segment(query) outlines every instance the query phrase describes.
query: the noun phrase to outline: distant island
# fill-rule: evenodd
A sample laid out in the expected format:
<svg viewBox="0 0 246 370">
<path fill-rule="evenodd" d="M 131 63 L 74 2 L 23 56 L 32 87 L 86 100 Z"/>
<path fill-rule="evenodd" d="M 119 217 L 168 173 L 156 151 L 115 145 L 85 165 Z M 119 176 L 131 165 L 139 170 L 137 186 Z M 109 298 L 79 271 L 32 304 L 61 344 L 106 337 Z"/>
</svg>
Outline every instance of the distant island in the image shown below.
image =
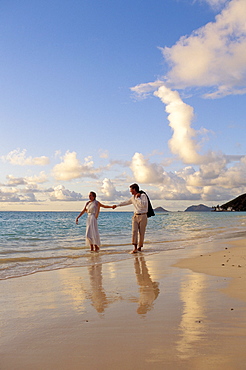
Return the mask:
<svg viewBox="0 0 246 370">
<path fill-rule="evenodd" d="M 210 212 L 212 211 L 212 207 L 209 207 L 205 205 L 201 204 L 197 205 L 193 205 L 189 207 L 184 211 L 187 212 Z"/>
<path fill-rule="evenodd" d="M 190 207 L 186 208 L 184 212 L 209 212 L 213 211 L 218 212 L 228 212 L 232 211 L 241 212 L 246 212 L 246 193 L 245 193 L 222 205 L 219 205 L 211 207 L 207 206 L 203 204 L 188 206 Z M 155 214 L 156 213 L 163 213 L 170 212 L 162 207 L 158 207 L 154 209 Z"/>
<path fill-rule="evenodd" d="M 170 211 L 168 211 L 162 207 L 158 207 L 154 209 L 154 212 L 159 213 L 168 212 Z"/>
<path fill-rule="evenodd" d="M 246 194 L 243 194 L 226 203 L 220 206 L 213 207 L 213 210 L 218 212 L 219 211 L 230 211 L 245 212 L 246 210 Z"/>
</svg>

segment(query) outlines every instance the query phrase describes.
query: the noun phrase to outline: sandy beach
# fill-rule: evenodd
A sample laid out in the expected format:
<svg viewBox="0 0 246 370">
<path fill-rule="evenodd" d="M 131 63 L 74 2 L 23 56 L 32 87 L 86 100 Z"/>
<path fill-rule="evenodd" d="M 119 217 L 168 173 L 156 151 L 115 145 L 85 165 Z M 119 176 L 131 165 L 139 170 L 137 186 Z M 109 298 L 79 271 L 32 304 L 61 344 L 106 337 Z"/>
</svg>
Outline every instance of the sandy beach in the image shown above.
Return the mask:
<svg viewBox="0 0 246 370">
<path fill-rule="evenodd" d="M 226 370 L 245 369 L 246 352 L 246 296 L 245 291 L 246 281 L 246 240 L 237 240 L 232 243 L 226 242 L 216 247 L 215 253 L 213 243 L 196 246 L 188 252 L 186 249 L 174 250 L 153 254 L 141 253 L 134 255 L 123 261 L 101 264 L 100 255 L 91 254 L 91 267 L 71 268 L 39 273 L 19 278 L 0 281 L 1 318 L 0 365 L 1 370 L 106 369 L 143 369 Z"/>
<path fill-rule="evenodd" d="M 223 250 L 210 254 L 202 254 L 196 257 L 182 260 L 178 262 L 175 266 L 183 268 L 188 268 L 195 272 L 198 272 L 221 277 L 226 277 L 231 279 L 225 288 L 221 290 L 232 297 L 239 299 L 246 302 L 246 291 L 245 287 L 246 281 L 246 239 L 238 240 L 228 243 Z"/>
</svg>

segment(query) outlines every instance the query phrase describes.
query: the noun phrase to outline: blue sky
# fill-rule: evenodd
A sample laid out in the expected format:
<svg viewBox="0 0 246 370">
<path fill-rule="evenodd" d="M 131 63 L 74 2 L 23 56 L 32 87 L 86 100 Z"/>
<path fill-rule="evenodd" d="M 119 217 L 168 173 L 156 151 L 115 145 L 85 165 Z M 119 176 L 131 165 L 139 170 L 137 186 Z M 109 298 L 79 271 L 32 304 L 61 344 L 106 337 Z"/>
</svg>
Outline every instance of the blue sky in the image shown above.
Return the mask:
<svg viewBox="0 0 246 370">
<path fill-rule="evenodd" d="M 1 51 L 0 96 L 1 147 L 0 202 L 2 210 L 80 210 L 90 190 L 96 191 L 100 200 L 105 203 L 115 204 L 129 196 L 129 183 L 138 182 L 143 190 L 147 190 L 155 207 L 160 205 L 169 210 L 182 210 L 192 204 L 218 205 L 246 192 L 245 96 L 246 86 L 246 0 L 210 0 L 102 1 L 96 0 L 10 1 L 2 0 L 0 4 L 0 45 Z"/>
</svg>

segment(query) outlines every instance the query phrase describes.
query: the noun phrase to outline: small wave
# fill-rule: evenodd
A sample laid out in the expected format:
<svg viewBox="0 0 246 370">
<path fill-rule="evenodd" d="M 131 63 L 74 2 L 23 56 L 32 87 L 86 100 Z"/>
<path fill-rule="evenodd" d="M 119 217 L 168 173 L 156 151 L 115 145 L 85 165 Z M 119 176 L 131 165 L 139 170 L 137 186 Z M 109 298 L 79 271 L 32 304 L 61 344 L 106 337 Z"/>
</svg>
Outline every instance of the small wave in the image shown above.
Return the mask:
<svg viewBox="0 0 246 370">
<path fill-rule="evenodd" d="M 122 247 L 129 246 L 132 244 L 130 243 L 118 243 L 116 244 L 106 243 L 101 245 L 101 248 L 107 248 Z M 66 247 L 63 249 L 74 250 L 81 250 L 85 249 L 88 250 L 88 246 L 78 247 L 80 246 L 74 246 L 70 247 Z"/>
<path fill-rule="evenodd" d="M 89 248 L 85 246 L 83 247 L 67 247 L 60 246 L 51 248 L 50 247 L 44 248 L 37 248 L 33 249 L 32 247 L 26 247 L 22 249 L 13 249 L 1 250 L 0 255 L 17 254 L 37 253 L 47 252 L 62 251 L 68 249 L 73 250 L 80 250 L 87 249 Z"/>
<path fill-rule="evenodd" d="M 8 258 L 4 258 L 0 260 L 0 264 L 14 263 L 25 262 L 29 262 L 45 260 L 54 260 L 71 259 L 75 259 L 83 257 L 83 255 L 61 255 L 57 256 L 39 257 L 18 257 Z"/>
<path fill-rule="evenodd" d="M 62 249 L 72 250 L 76 250 L 74 251 L 79 250 L 88 250 L 88 246 L 81 246 L 83 247 L 79 246 L 76 246 L 72 247 L 66 247 Z"/>
</svg>

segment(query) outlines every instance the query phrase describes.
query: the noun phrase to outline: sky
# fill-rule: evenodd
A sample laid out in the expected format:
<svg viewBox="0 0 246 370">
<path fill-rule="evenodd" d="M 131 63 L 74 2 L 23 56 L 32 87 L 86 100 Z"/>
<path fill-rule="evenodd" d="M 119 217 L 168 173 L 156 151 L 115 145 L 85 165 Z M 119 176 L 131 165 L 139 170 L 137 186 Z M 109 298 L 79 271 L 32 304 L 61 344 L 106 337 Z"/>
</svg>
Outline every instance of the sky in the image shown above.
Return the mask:
<svg viewBox="0 0 246 370">
<path fill-rule="evenodd" d="M 149 194 L 154 207 L 161 206 L 169 211 L 185 210 L 189 205 L 202 204 L 209 206 L 220 205 L 246 192 L 246 98 L 246 0 L 43 0 L 36 2 L 29 0 L 0 0 L 0 143 L 0 206 L 2 211 L 78 211 L 82 209 L 90 191 L 95 191 L 102 204 L 116 204 L 130 197 L 129 185 L 136 182 Z"/>
</svg>

